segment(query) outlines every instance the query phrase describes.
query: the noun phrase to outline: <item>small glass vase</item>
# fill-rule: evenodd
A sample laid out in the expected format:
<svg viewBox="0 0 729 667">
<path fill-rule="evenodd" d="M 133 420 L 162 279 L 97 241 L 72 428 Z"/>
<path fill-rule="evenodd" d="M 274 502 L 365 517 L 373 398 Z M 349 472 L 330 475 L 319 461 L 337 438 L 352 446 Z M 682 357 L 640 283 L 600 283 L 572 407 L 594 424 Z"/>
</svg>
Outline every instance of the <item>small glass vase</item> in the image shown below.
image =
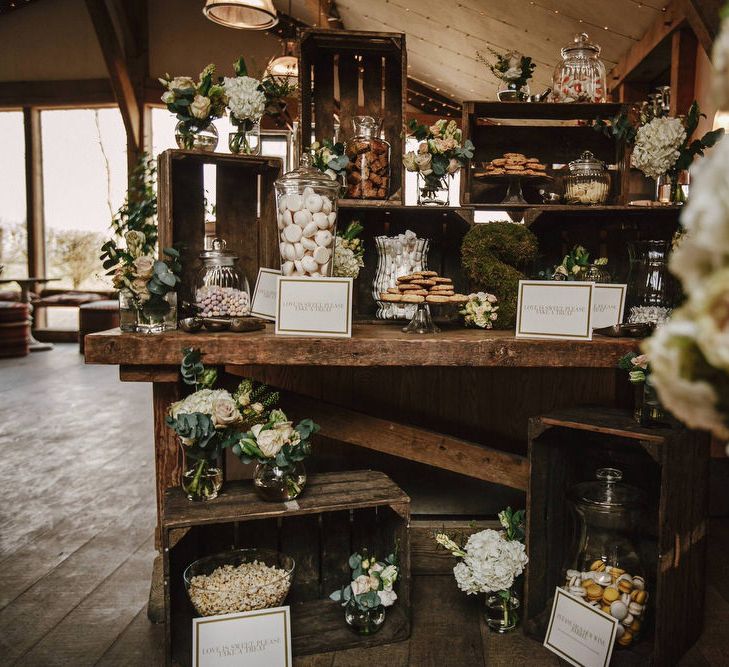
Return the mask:
<svg viewBox="0 0 729 667">
<path fill-rule="evenodd" d="M 524 102 L 529 100 L 530 90 L 528 83 L 520 87 L 514 83 L 501 80 L 497 93 L 497 97 L 500 102 Z"/>
<path fill-rule="evenodd" d="M 418 172 L 417 176 L 418 198 L 418 205 L 425 206 L 449 206 L 449 186 L 447 176 L 443 176 L 439 177 L 432 174 L 424 177 Z"/>
<path fill-rule="evenodd" d="M 386 617 L 386 611 L 384 606 L 380 605 L 370 609 L 362 609 L 358 606 L 353 598 L 350 598 L 345 608 L 345 620 L 350 629 L 359 635 L 366 636 L 376 634 L 382 627 Z"/>
<path fill-rule="evenodd" d="M 485 619 L 490 630 L 500 634 L 504 634 L 512 631 L 518 626 L 519 622 L 518 611 L 520 607 L 520 600 L 513 590 L 508 590 L 486 595 Z"/>
<path fill-rule="evenodd" d="M 256 121 L 245 121 L 237 125 L 237 131 L 230 133 L 228 143 L 231 154 L 254 155 L 259 155 L 261 151 L 260 128 L 260 123 Z"/>
<path fill-rule="evenodd" d="M 688 188 L 688 177 L 687 173 L 681 172 L 673 174 L 669 172 L 658 177 L 656 181 L 656 201 L 661 204 L 668 205 L 683 205 L 686 201 L 686 191 Z"/>
<path fill-rule="evenodd" d="M 120 323 L 120 331 L 128 333 L 132 333 L 136 331 L 137 323 L 137 308 L 135 307 L 132 294 L 127 290 L 120 290 L 118 295 L 119 301 Z"/>
<path fill-rule="evenodd" d="M 188 500 L 193 501 L 208 501 L 217 498 L 223 482 L 223 474 L 222 470 L 205 459 L 193 460 L 188 460 L 185 456 L 185 469 L 182 475 L 182 480 L 181 485 L 187 496 Z"/>
<path fill-rule="evenodd" d="M 136 326 L 135 330 L 137 333 L 154 334 L 162 333 L 166 331 L 175 330 L 177 327 L 177 296 L 175 292 L 168 292 L 164 297 L 151 299 L 142 308 L 135 311 L 136 315 Z"/>
<path fill-rule="evenodd" d="M 271 502 L 285 502 L 296 499 L 302 492 L 305 487 L 307 479 L 305 468 L 302 462 L 296 462 L 293 466 L 285 468 L 280 467 L 273 463 L 269 464 L 257 463 L 253 478 L 254 488 L 256 492 L 263 500 Z"/>
<path fill-rule="evenodd" d="M 210 152 L 214 151 L 218 143 L 218 131 L 214 124 L 211 122 L 203 126 L 194 125 L 186 121 L 179 121 L 175 128 L 175 138 L 178 148 L 188 150 L 197 150 L 206 152 Z"/>
<path fill-rule="evenodd" d="M 640 409 L 636 411 L 636 415 L 641 426 L 648 428 L 655 428 L 668 426 L 666 413 L 660 401 L 656 390 L 652 383 L 649 376 L 642 384 L 642 394 L 640 404 Z"/>
</svg>

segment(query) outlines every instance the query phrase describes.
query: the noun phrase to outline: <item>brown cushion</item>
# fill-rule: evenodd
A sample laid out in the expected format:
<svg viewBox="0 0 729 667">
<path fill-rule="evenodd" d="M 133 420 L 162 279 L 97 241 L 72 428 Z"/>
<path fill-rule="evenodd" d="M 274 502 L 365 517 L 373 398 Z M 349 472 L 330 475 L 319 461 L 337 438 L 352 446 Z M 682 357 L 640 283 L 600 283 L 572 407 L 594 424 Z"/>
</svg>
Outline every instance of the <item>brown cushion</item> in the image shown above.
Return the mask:
<svg viewBox="0 0 729 667">
<path fill-rule="evenodd" d="M 96 302 L 88 303 L 84 304 L 80 306 L 80 310 L 89 311 L 87 310 L 104 311 L 113 311 L 119 309 L 119 304 L 118 300 L 101 300 Z"/>
<path fill-rule="evenodd" d="M 77 292 L 75 293 L 69 293 L 57 294 L 45 297 L 37 301 L 35 305 L 41 306 L 79 306 L 84 304 L 103 300 L 103 296 L 98 294 Z"/>
<path fill-rule="evenodd" d="M 0 301 L 18 301 L 20 298 L 20 292 L 16 290 L 8 289 L 0 290 Z"/>
</svg>

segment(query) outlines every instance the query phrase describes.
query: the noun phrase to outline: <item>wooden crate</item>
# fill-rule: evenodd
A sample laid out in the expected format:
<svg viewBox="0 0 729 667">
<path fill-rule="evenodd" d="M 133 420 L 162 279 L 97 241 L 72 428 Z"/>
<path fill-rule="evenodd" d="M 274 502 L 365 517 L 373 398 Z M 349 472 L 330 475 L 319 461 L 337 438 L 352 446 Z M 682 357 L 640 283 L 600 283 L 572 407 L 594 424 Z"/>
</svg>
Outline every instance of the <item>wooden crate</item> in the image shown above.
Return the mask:
<svg viewBox="0 0 729 667">
<path fill-rule="evenodd" d="M 565 558 L 571 557 L 572 522 L 566 496 L 569 489 L 576 483 L 593 479 L 597 467 L 611 466 L 622 469 L 625 482 L 643 489 L 650 500 L 641 537 L 637 544 L 645 570 L 650 599 L 642 639 L 632 649 L 614 651 L 613 664 L 660 665 L 675 664 L 701 634 L 704 614 L 706 528 L 708 499 L 709 438 L 704 434 L 680 428 L 647 429 L 639 426 L 628 412 L 596 408 L 576 408 L 530 419 L 529 452 L 531 472 L 527 498 L 527 543 L 530 561 L 525 582 L 524 630 L 528 635 L 543 640 L 556 585 L 561 585 Z"/>
<path fill-rule="evenodd" d="M 402 200 L 402 188 L 404 173 L 402 164 L 403 146 L 403 132 L 407 87 L 407 60 L 405 35 L 401 33 L 309 29 L 302 32 L 300 44 L 299 84 L 301 93 L 301 147 L 310 146 L 312 132 L 318 141 L 335 138 L 335 115 L 339 120 L 339 140 L 345 141 L 353 135 L 352 118 L 361 114 L 373 116 L 382 120 L 384 137 L 391 145 L 390 165 L 391 175 L 389 196 L 394 200 Z"/>
<path fill-rule="evenodd" d="M 599 117 L 606 121 L 619 113 L 624 106 L 617 104 L 587 104 L 511 103 L 471 101 L 463 103 L 463 139 L 471 139 L 475 146 L 475 153 L 468 169 L 464 170 L 461 182 L 461 202 L 465 205 L 480 203 L 500 203 L 505 196 L 507 184 L 495 185 L 482 183 L 472 177 L 473 170 L 480 169 L 480 163 L 500 157 L 506 152 L 520 152 L 529 157 L 537 157 L 548 166 L 555 164 L 565 164 L 580 157 L 582 151 L 589 150 L 599 159 L 616 168 L 610 172 L 613 180 L 610 203 L 626 203 L 624 194 L 628 188 L 629 156 L 624 143 L 608 137 L 591 127 L 591 122 Z M 525 198 L 531 203 L 542 203 L 537 190 L 544 184 L 530 187 L 527 182 L 524 189 Z"/>
<path fill-rule="evenodd" d="M 162 535 L 165 605 L 166 665 L 189 665 L 191 659 L 192 619 L 196 614 L 186 594 L 183 579 L 184 569 L 195 559 L 231 548 L 259 547 L 279 550 L 293 557 L 296 563 L 293 583 L 285 604 L 291 605 L 293 653 L 299 655 L 389 643 L 406 639 L 410 636 L 410 547 L 409 542 L 410 498 L 383 473 L 372 471 L 319 473 L 311 477 L 303 494 L 294 504 L 270 503 L 259 500 L 250 482 L 227 482 L 219 499 L 203 503 L 190 503 L 179 488 L 169 489 L 166 493 L 162 523 Z M 385 625 L 379 633 L 369 638 L 358 637 L 345 625 L 343 606 L 328 599 L 329 594 L 349 581 L 350 572 L 347 563 L 350 554 L 363 548 L 383 559 L 396 545 L 399 549 L 400 571 L 396 604 L 388 610 Z"/>
<path fill-rule="evenodd" d="M 192 300 L 195 279 L 201 266 L 199 255 L 203 249 L 206 232 L 204 166 L 209 165 L 216 169 L 216 206 L 215 235 L 226 239 L 228 249 L 239 255 L 239 264 L 253 288 L 260 267 L 278 268 L 280 264 L 273 183 L 281 175 L 283 166 L 279 158 L 246 156 L 178 150 L 167 150 L 158 157 L 158 208 L 160 249 L 182 243 L 183 275 L 179 295 L 181 299 Z"/>
</svg>

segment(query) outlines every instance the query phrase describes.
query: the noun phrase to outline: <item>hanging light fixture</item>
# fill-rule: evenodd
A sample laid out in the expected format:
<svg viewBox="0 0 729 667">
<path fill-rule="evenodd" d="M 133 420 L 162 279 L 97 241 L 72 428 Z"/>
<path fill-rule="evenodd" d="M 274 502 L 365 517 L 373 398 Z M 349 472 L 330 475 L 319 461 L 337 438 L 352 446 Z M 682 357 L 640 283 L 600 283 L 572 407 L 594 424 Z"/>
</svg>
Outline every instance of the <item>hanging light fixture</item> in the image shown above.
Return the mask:
<svg viewBox="0 0 729 667">
<path fill-rule="evenodd" d="M 279 21 L 272 0 L 207 0 L 202 12 L 207 18 L 218 24 L 237 29 L 265 30 L 275 26 Z"/>
<path fill-rule="evenodd" d="M 283 53 L 273 57 L 270 61 L 267 68 L 268 72 L 274 77 L 283 82 L 295 83 L 298 79 L 298 59 L 296 53 L 297 40 L 293 39 L 285 39 L 283 45 Z"/>
</svg>

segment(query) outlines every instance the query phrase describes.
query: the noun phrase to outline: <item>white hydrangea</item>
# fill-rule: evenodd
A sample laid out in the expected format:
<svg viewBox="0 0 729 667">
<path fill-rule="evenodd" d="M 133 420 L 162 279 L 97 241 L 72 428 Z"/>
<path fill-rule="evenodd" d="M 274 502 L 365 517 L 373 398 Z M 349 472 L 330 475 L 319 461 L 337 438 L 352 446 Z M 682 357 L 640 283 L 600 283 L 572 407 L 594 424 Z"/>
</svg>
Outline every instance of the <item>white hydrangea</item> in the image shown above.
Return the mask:
<svg viewBox="0 0 729 667">
<path fill-rule="evenodd" d="M 639 128 L 631 160 L 631 165 L 639 169 L 647 176 L 655 179 L 669 171 L 675 164 L 679 156 L 679 149 L 686 139 L 686 131 L 680 119 L 676 118 L 661 117 L 657 118 Z"/>
<path fill-rule="evenodd" d="M 201 413 L 210 415 L 213 411 L 212 407 L 215 400 L 226 399 L 233 400 L 231 394 L 227 391 L 223 389 L 216 390 L 206 389 L 202 389 L 171 405 L 169 411 L 170 416 L 174 418 L 181 414 Z"/>
<path fill-rule="evenodd" d="M 706 359 L 711 365 L 729 375 L 729 266 L 708 278 L 700 296 L 694 297 L 690 301 L 697 329 L 697 344 Z"/>
<path fill-rule="evenodd" d="M 352 250 L 344 246 L 340 237 L 337 237 L 335 243 L 333 275 L 339 277 L 346 277 L 357 278 L 360 270 L 364 265 L 362 257 L 356 256 Z"/>
<path fill-rule="evenodd" d="M 495 592 L 508 589 L 513 585 L 515 578 L 521 574 L 528 561 L 524 545 L 516 540 L 507 540 L 502 532 L 488 529 L 471 535 L 464 548 L 466 555 L 454 568 L 454 574 L 459 588 L 468 594 Z"/>
<path fill-rule="evenodd" d="M 702 289 L 706 277 L 715 271 L 729 265 L 729 168 L 729 141 L 723 139 L 712 149 L 710 153 L 693 167 L 691 171 L 692 180 L 691 197 L 682 214 L 681 223 L 688 233 L 671 255 L 670 264 L 671 271 L 680 278 L 686 290 L 690 292 Z"/>
<path fill-rule="evenodd" d="M 228 106 L 233 117 L 240 121 L 248 120 L 259 121 L 265 110 L 266 101 L 264 93 L 259 90 L 260 81 L 248 76 L 225 77 L 223 86 L 228 99 Z"/>
<path fill-rule="evenodd" d="M 696 355 L 698 328 L 696 323 L 687 318 L 683 312 L 675 310 L 673 316 L 665 323 L 657 328 L 654 334 L 644 345 L 645 351 L 651 361 L 651 380 L 657 391 L 661 401 L 669 411 L 689 427 L 711 431 L 719 438 L 729 439 L 729 428 L 724 418 L 717 408 L 718 395 L 710 383 L 700 379 L 693 379 L 693 359 Z"/>
</svg>

